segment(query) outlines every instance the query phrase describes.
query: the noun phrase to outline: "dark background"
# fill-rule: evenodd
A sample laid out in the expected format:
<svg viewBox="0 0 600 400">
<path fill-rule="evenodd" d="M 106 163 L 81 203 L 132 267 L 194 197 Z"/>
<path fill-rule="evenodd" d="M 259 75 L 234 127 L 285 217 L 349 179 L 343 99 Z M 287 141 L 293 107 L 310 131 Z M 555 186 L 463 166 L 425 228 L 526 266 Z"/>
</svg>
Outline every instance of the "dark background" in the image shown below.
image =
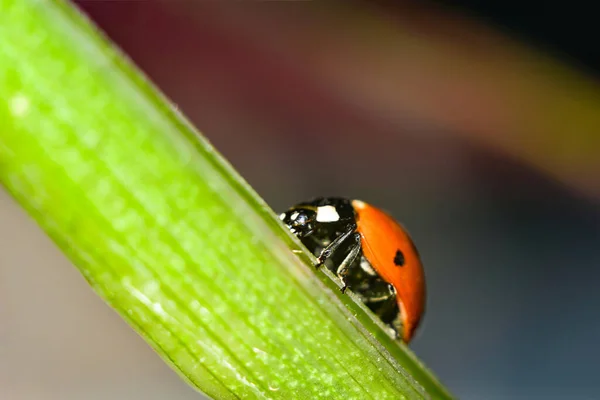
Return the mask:
<svg viewBox="0 0 600 400">
<path fill-rule="evenodd" d="M 428 280 L 428 308 L 424 323 L 411 347 L 460 399 L 600 399 L 597 361 L 600 357 L 598 310 L 600 306 L 600 179 L 598 133 L 592 123 L 581 129 L 576 119 L 577 103 L 568 115 L 552 115 L 574 129 L 544 125 L 545 115 L 520 120 L 534 102 L 512 107 L 525 94 L 553 99 L 540 84 L 524 87 L 516 77 L 514 92 L 500 94 L 490 71 L 520 71 L 480 40 L 493 32 L 488 40 L 504 52 L 516 40 L 538 49 L 586 73 L 590 83 L 600 65 L 596 53 L 599 28 L 588 17 L 593 11 L 576 4 L 537 7 L 515 2 L 442 1 L 444 8 L 385 2 L 361 6 L 330 5 L 322 8 L 308 2 L 151 2 L 80 1 L 84 10 L 134 61 L 167 94 L 276 211 L 317 195 L 338 195 L 363 199 L 390 211 L 409 229 L 422 255 Z M 95 392 L 99 398 L 195 398 L 195 394 L 162 367 L 124 323 L 89 296 L 90 305 L 63 317 L 67 321 L 96 307 L 109 323 L 87 318 L 74 325 L 74 337 L 94 331 L 93 341 L 80 346 L 102 348 L 105 354 L 85 353 L 72 359 L 64 375 L 57 371 L 52 384 L 38 378 L 34 368 L 27 390 L 38 385 L 44 396 L 23 398 L 81 398 Z M 376 75 L 363 64 L 366 49 L 388 54 L 384 46 L 391 46 L 403 68 L 395 69 L 396 58 L 378 60 L 385 81 L 396 85 L 397 99 L 361 96 L 355 77 L 366 79 L 364 88 L 375 87 L 367 80 Z M 588 158 L 574 151 L 564 158 L 547 142 L 577 137 Z M 478 60 L 498 68 L 493 70 L 466 63 L 472 69 L 463 73 L 459 64 L 465 43 L 477 50 Z M 114 365 L 124 364 L 136 369 L 140 359 L 157 367 L 135 374 L 113 373 Z M 41 345 L 59 347 L 68 337 L 36 334 Z M 353 18 L 355 28 L 335 37 L 334 21 Z M 377 23 L 407 28 L 410 33 L 386 36 Z M 344 66 L 336 69 L 337 52 L 313 50 L 328 45 L 336 49 L 338 37 Z M 438 50 L 448 57 L 447 68 L 427 59 Z M 97 360 L 92 376 L 73 374 L 72 368 L 85 372 L 90 359 Z M 333 70 L 342 83 L 331 86 L 324 71 Z M 468 85 L 474 75 L 485 84 L 475 90 Z M 73 275 L 72 282 L 84 296 L 85 284 Z M 448 93 L 463 101 L 455 110 Z M 52 352 L 44 361 L 55 366 Z M 411 80 L 393 80 L 411 73 Z M 435 71 L 458 71 L 447 76 Z M 321 35 L 326 44 L 313 40 Z M 159 383 L 163 391 L 151 388 Z"/>
<path fill-rule="evenodd" d="M 571 63 L 588 69 L 590 73 L 596 73 L 600 67 L 600 61 L 595 39 L 600 34 L 594 9 L 591 3 L 579 0 L 566 3 L 557 2 L 544 4 L 536 2 L 502 1 L 436 1 L 451 9 L 456 9 L 477 17 L 483 21 L 493 25 L 500 30 L 544 50 L 566 59 Z"/>
</svg>

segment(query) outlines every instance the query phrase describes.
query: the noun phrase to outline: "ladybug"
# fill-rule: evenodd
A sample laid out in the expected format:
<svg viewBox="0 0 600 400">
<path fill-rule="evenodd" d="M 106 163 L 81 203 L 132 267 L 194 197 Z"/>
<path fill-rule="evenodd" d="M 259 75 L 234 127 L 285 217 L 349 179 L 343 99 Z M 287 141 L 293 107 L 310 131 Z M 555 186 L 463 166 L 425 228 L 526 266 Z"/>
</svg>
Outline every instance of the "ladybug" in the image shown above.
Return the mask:
<svg viewBox="0 0 600 400">
<path fill-rule="evenodd" d="M 317 258 L 316 268 L 324 265 L 338 276 L 342 284 L 342 292 L 349 288 L 387 325 L 393 330 L 394 335 L 407 343 L 411 340 L 424 312 L 425 304 L 425 289 L 424 272 L 418 251 L 405 229 L 388 214 L 376 207 L 362 201 L 336 197 L 320 197 L 310 201 L 299 203 L 280 215 L 280 218 L 286 225 Z"/>
</svg>

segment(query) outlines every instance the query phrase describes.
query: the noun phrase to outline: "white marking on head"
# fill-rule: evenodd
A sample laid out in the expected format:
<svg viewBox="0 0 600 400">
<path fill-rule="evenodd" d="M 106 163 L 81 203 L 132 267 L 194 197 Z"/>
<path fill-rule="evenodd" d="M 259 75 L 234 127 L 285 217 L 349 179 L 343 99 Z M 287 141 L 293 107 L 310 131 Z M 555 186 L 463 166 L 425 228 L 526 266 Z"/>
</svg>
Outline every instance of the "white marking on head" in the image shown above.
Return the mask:
<svg viewBox="0 0 600 400">
<path fill-rule="evenodd" d="M 334 206 L 321 206 L 323 207 L 318 207 L 316 220 L 319 222 L 334 222 L 339 221 L 340 217 Z"/>
</svg>

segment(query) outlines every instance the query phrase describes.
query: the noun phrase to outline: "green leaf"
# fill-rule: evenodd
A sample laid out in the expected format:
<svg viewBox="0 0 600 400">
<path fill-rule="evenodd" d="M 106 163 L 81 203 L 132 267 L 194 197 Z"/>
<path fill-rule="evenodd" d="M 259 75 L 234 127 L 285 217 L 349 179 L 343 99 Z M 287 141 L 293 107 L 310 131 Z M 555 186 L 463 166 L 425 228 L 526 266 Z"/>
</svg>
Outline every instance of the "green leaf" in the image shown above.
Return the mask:
<svg viewBox="0 0 600 400">
<path fill-rule="evenodd" d="M 311 258 L 265 204 L 218 153 L 177 112 L 73 7 L 60 1 L 0 0 L 0 181 L 58 245 L 102 297 L 149 342 L 158 353 L 191 384 L 213 398 L 411 399 L 451 397 L 405 346 L 391 340 L 363 308 L 340 293 L 331 277 L 310 268 Z"/>
</svg>

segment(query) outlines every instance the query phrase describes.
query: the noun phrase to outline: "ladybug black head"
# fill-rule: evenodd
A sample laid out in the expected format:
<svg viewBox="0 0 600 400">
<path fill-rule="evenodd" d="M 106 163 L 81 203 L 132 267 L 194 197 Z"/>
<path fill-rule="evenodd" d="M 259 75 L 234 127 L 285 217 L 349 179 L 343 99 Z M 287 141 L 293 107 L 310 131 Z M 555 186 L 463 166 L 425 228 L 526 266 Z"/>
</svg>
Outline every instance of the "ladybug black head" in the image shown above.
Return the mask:
<svg viewBox="0 0 600 400">
<path fill-rule="evenodd" d="M 317 214 L 316 210 L 301 208 L 294 209 L 291 209 L 280 215 L 280 219 L 287 225 L 291 232 L 300 238 L 302 238 L 312 234 L 316 226 L 316 222 Z"/>
</svg>

